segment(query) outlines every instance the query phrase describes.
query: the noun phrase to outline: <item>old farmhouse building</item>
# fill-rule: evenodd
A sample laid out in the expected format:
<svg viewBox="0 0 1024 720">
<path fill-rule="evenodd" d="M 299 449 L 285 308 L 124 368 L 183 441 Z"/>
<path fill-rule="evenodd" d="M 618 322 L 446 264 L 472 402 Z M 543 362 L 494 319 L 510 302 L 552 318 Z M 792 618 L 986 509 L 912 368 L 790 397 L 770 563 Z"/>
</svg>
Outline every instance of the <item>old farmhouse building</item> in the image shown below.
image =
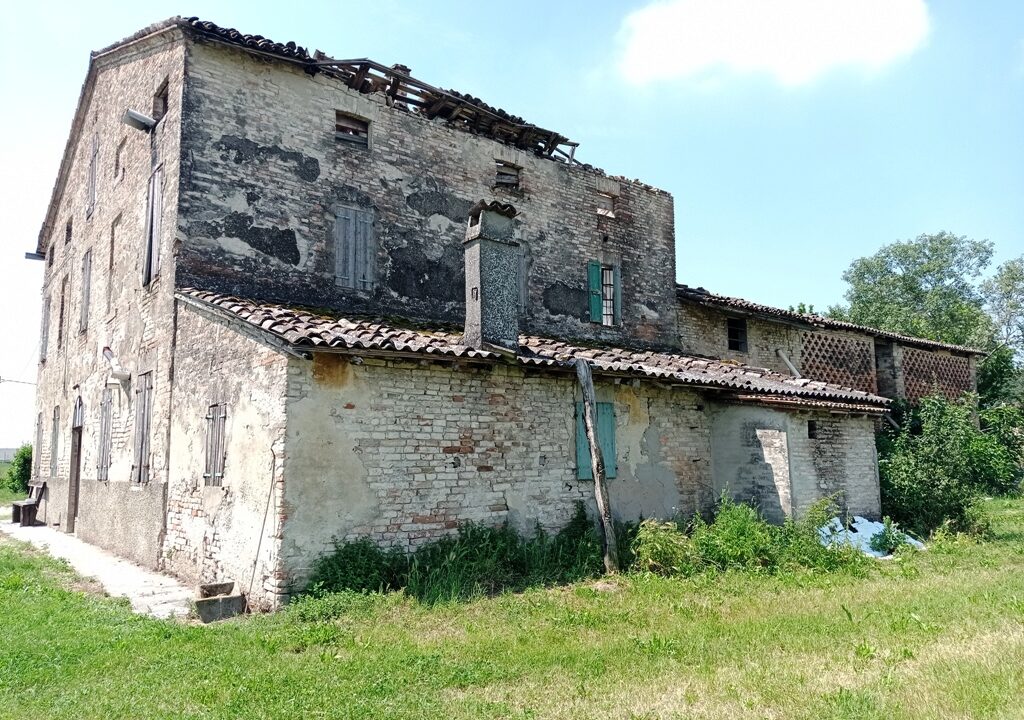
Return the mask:
<svg viewBox="0 0 1024 720">
<path fill-rule="evenodd" d="M 408 67 L 334 58 L 196 20 L 174 17 L 93 54 L 36 253 L 45 262 L 34 478 L 46 484 L 38 519 L 139 562 L 194 581 L 235 580 L 255 606 L 276 607 L 307 579 L 311 564 L 336 536 L 412 548 L 469 520 L 557 529 L 580 501 L 593 503 L 588 451 L 581 435 L 574 361 L 590 362 L 597 387 L 599 438 L 607 459 L 613 510 L 621 518 L 686 514 L 709 508 L 723 491 L 757 502 L 766 516 L 779 521 L 827 494 L 840 493 L 851 512 L 880 513 L 874 427 L 892 397 L 916 398 L 936 387 L 952 395 L 974 388 L 976 352 L 763 306 L 677 285 L 672 197 L 667 192 L 577 163 L 575 143 L 465 95 L 417 81 Z"/>
</svg>

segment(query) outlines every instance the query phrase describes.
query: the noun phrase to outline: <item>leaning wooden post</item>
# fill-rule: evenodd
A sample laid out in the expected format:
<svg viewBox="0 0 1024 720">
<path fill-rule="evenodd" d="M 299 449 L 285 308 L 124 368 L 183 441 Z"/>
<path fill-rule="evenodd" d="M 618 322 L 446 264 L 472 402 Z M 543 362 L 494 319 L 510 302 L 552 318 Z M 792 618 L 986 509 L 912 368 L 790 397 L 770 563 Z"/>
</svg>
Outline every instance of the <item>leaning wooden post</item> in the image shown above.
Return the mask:
<svg viewBox="0 0 1024 720">
<path fill-rule="evenodd" d="M 583 397 L 583 412 L 584 426 L 589 446 L 597 507 L 603 532 L 604 548 L 604 562 L 606 573 L 615 575 L 619 570 L 619 564 L 615 531 L 611 513 L 606 480 L 605 463 L 598 439 L 597 406 L 591 370 L 589 364 L 585 359 L 577 358 L 574 362 Z"/>
</svg>

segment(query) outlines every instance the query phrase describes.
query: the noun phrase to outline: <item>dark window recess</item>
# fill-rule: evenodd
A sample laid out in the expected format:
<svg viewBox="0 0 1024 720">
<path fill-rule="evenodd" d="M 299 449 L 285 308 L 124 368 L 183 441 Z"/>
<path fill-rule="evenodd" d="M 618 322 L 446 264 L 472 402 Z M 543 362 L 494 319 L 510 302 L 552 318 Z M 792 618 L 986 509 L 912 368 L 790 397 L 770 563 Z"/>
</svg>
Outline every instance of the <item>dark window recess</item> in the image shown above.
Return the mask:
<svg viewBox="0 0 1024 720">
<path fill-rule="evenodd" d="M 138 375 L 135 393 L 135 423 L 134 446 L 134 461 L 132 471 L 132 481 L 140 484 L 150 482 L 150 433 L 152 413 L 153 381 L 152 372 Z"/>
<path fill-rule="evenodd" d="M 70 217 L 67 221 L 65 228 L 65 244 L 67 245 L 71 243 L 73 235 L 73 221 Z"/>
<path fill-rule="evenodd" d="M 520 168 L 510 163 L 496 159 L 495 163 L 496 167 L 495 186 L 518 189 L 520 184 Z"/>
<path fill-rule="evenodd" d="M 62 281 L 60 297 L 58 321 L 57 347 L 59 351 L 63 347 L 64 337 L 66 297 L 68 284 L 68 278 L 65 276 Z"/>
<path fill-rule="evenodd" d="M 91 284 L 91 265 L 92 261 L 91 248 L 83 255 L 82 264 L 81 293 L 80 306 L 79 332 L 86 332 L 88 325 L 90 306 Z"/>
<path fill-rule="evenodd" d="M 88 165 L 86 216 L 87 218 L 91 216 L 95 207 L 97 199 L 97 167 L 98 159 L 99 141 L 97 136 L 93 136 L 91 150 L 89 166 Z"/>
<path fill-rule="evenodd" d="M 148 286 L 159 272 L 160 262 L 160 241 L 162 229 L 162 217 L 163 213 L 162 198 L 162 166 L 157 166 L 152 173 L 149 184 L 146 221 L 146 243 L 144 251 L 143 286 Z"/>
<path fill-rule="evenodd" d="M 809 439 L 818 439 L 818 427 L 817 422 L 813 420 L 809 420 L 807 423 L 807 434 Z"/>
<path fill-rule="evenodd" d="M 606 476 L 610 478 L 615 478 L 617 474 L 617 468 L 614 403 L 598 403 L 597 404 L 597 430 L 598 440 L 605 466 Z M 583 403 L 579 401 L 576 405 L 576 432 L 577 478 L 583 480 L 593 480 L 593 475 L 589 444 L 585 429 Z"/>
<path fill-rule="evenodd" d="M 47 252 L 47 265 L 48 269 L 52 269 L 54 262 L 56 251 L 55 242 L 50 244 L 51 245 Z"/>
<path fill-rule="evenodd" d="M 125 173 L 124 158 L 124 154 L 126 146 L 126 138 L 123 138 L 115 150 L 114 160 L 113 177 L 115 183 L 120 182 L 124 177 Z"/>
<path fill-rule="evenodd" d="M 227 408 L 226 404 L 216 404 L 210 406 L 206 418 L 207 424 L 206 447 L 206 460 L 204 476 L 204 481 L 207 486 L 222 486 L 226 454 L 225 433 Z"/>
<path fill-rule="evenodd" d="M 619 325 L 621 321 L 621 286 L 620 275 L 618 266 L 604 265 L 596 261 L 590 261 L 588 267 L 589 321 L 607 326 Z"/>
<path fill-rule="evenodd" d="M 374 288 L 377 245 L 374 234 L 374 217 L 373 210 L 342 206 L 336 208 L 335 233 L 335 267 L 336 285 L 363 290 L 370 290 Z"/>
<path fill-rule="evenodd" d="M 369 122 L 364 119 L 338 111 L 336 115 L 335 138 L 347 142 L 364 147 L 368 147 L 369 133 Z"/>
<path fill-rule="evenodd" d="M 97 480 L 104 481 L 109 479 L 110 456 L 112 437 L 112 388 L 104 388 L 100 405 L 100 423 L 98 443 Z"/>
<path fill-rule="evenodd" d="M 153 102 L 153 110 L 152 117 L 154 121 L 158 122 L 167 114 L 169 99 L 169 89 L 167 80 L 165 80 L 154 95 Z"/>
<path fill-rule="evenodd" d="M 745 319 L 729 318 L 727 322 L 728 349 L 731 351 L 744 352 L 748 352 L 747 331 L 747 324 Z"/>
<path fill-rule="evenodd" d="M 596 197 L 597 213 L 604 216 L 614 218 L 615 216 L 615 196 L 607 193 L 602 193 L 598 192 Z"/>
</svg>

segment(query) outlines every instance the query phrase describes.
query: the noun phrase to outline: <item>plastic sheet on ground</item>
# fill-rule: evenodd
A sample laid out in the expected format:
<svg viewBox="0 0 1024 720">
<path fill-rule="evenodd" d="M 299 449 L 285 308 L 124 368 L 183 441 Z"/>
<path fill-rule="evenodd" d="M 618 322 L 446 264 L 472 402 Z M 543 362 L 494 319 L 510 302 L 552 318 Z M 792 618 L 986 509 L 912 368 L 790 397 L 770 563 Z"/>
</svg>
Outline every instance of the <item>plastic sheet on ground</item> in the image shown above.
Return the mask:
<svg viewBox="0 0 1024 720">
<path fill-rule="evenodd" d="M 849 544 L 872 557 L 887 557 L 888 553 L 873 550 L 870 545 L 872 538 L 884 529 L 883 523 L 872 521 L 859 516 L 854 516 L 849 527 L 845 526 L 839 518 L 834 518 L 819 529 L 819 535 L 823 544 L 827 546 L 839 544 Z M 916 548 L 920 549 L 924 547 L 922 543 L 906 535 L 907 542 Z"/>
</svg>

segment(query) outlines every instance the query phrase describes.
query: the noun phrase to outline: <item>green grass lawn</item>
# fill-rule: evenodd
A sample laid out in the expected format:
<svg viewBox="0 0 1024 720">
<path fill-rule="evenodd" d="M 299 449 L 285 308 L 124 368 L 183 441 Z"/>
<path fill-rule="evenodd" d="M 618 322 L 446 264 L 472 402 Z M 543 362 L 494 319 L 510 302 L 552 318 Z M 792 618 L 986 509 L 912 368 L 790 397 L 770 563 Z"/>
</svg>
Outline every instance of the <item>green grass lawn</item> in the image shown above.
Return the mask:
<svg viewBox="0 0 1024 720">
<path fill-rule="evenodd" d="M 15 718 L 660 718 L 1019 718 L 1024 716 L 1024 501 L 991 501 L 997 538 L 987 543 L 947 543 L 903 559 L 878 563 L 867 575 L 761 577 L 737 573 L 677 580 L 635 576 L 443 606 L 426 607 L 401 595 L 359 596 L 299 604 L 284 612 L 201 627 L 133 616 L 126 604 L 75 591 L 75 577 L 62 565 L 9 540 L 0 544 L 0 716 Z"/>
<path fill-rule="evenodd" d="M 16 500 L 22 499 L 26 496 L 24 494 L 12 493 L 4 486 L 2 481 L 6 478 L 10 463 L 5 461 L 0 461 L 0 505 L 7 505 Z"/>
</svg>

